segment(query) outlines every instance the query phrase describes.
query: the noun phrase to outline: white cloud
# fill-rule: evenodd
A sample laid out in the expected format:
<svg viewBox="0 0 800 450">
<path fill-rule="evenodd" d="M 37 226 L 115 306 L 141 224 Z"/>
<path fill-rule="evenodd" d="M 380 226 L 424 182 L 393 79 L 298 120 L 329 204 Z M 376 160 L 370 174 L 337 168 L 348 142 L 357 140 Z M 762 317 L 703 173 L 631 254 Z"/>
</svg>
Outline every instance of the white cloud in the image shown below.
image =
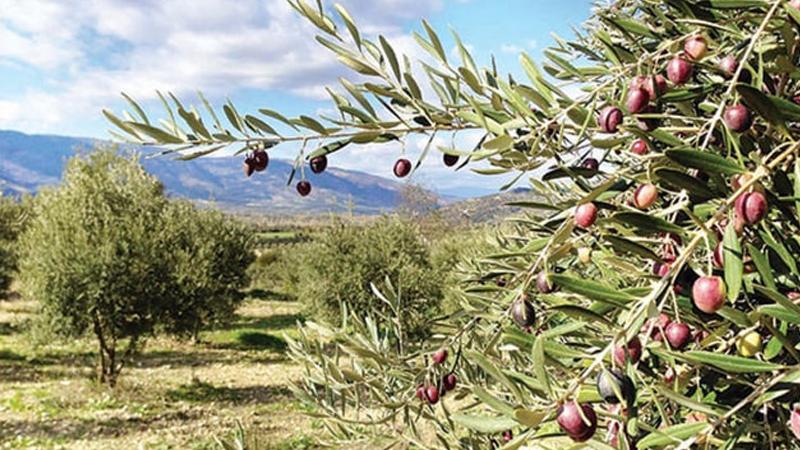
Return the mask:
<svg viewBox="0 0 800 450">
<path fill-rule="evenodd" d="M 532 50 L 537 48 L 538 42 L 535 40 L 529 40 L 524 46 L 515 44 L 508 43 L 501 45 L 500 51 L 504 53 L 513 54 L 517 54 L 521 53 L 526 50 Z"/>
<path fill-rule="evenodd" d="M 523 52 L 523 48 L 516 45 L 510 44 L 503 44 L 501 47 L 501 52 L 506 53 L 513 54 L 517 54 Z"/>
<path fill-rule="evenodd" d="M 14 102 L 26 108 L 4 106 L 1 127 L 24 129 L 28 131 L 57 131 L 60 122 L 79 116 L 98 113 L 99 109 L 116 101 L 121 90 L 141 99 L 155 99 L 155 89 L 171 90 L 184 95 L 200 89 L 212 96 L 234 94 L 237 89 L 264 89 L 279 90 L 317 99 L 328 98 L 322 85 L 335 83 L 337 77 L 347 73 L 328 51 L 314 41 L 315 30 L 283 1 L 271 0 L 94 0 L 0 0 L 0 63 L 37 67 L 44 75 L 45 85 L 32 88 Z M 410 39 L 402 32 L 405 23 L 441 8 L 442 0 L 422 3 L 410 0 L 344 0 L 344 4 L 367 33 L 382 33 L 397 41 Z"/>
</svg>

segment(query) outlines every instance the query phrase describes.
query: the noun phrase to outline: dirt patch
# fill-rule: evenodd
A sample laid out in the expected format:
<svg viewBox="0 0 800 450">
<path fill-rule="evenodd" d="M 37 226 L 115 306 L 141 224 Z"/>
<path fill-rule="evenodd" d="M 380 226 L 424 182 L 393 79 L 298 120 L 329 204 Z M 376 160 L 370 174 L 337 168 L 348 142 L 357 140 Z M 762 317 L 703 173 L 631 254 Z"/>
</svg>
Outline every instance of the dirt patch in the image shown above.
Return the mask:
<svg viewBox="0 0 800 450">
<path fill-rule="evenodd" d="M 234 438 L 241 423 L 247 439 L 257 442 L 258 448 L 287 450 L 317 448 L 312 437 L 320 434 L 320 424 L 303 414 L 302 406 L 294 400 L 289 389 L 291 384 L 302 373 L 286 358 L 284 333 L 292 334 L 296 323 L 303 320 L 297 304 L 289 302 L 252 300 L 243 305 L 236 320 L 229 326 L 203 333 L 199 345 L 166 338 L 149 339 L 143 353 L 137 356 L 123 372 L 118 386 L 112 390 L 93 382 L 94 343 L 88 339 L 33 347 L 24 333 L 24 321 L 37 310 L 35 303 L 15 301 L 0 301 L 0 448 L 130 449 L 151 448 L 209 449 L 220 448 L 214 438 Z"/>
</svg>

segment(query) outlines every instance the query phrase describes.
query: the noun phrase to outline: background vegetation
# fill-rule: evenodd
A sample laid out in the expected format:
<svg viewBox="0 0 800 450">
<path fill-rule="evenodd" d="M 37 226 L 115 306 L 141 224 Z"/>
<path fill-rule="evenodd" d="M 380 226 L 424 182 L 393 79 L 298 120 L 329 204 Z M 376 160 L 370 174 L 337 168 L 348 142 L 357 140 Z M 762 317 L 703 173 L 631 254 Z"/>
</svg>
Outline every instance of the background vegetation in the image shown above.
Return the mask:
<svg viewBox="0 0 800 450">
<path fill-rule="evenodd" d="M 301 368 L 287 358 L 288 338 L 298 337 L 296 326 L 310 319 L 342 323 L 339 298 L 357 300 L 343 302 L 382 317 L 394 317 L 370 289 L 371 282 L 385 290 L 387 278 L 410 284 L 403 322 L 418 339 L 431 334 L 424 325 L 448 307 L 462 254 L 482 233 L 464 228 L 457 232 L 438 215 L 416 214 L 413 221 L 401 216 L 318 218 L 237 218 L 164 198 L 157 181 L 142 171 L 136 160 L 103 150 L 70 160 L 63 184 L 28 199 L 1 199 L 0 226 L 10 255 L 22 255 L 19 273 L 13 259 L 6 271 L 12 290 L 0 300 L 0 447 L 132 448 L 136 447 L 215 448 L 244 442 L 255 449 L 317 449 L 321 422 L 304 416 L 311 411 L 293 398 L 291 388 L 302 376 Z M 97 316 L 105 323 L 104 339 L 116 340 L 117 364 L 125 366 L 113 388 L 98 382 L 97 361 L 101 351 L 91 322 Z M 352 271 L 357 290 L 340 282 L 346 271 Z M 135 341 L 130 354 L 119 355 L 131 337 Z M 322 261 L 332 262 L 338 269 L 328 271 Z M 320 297 L 309 301 L 306 293 L 319 292 Z M 355 448 L 372 448 L 372 441 Z"/>
</svg>

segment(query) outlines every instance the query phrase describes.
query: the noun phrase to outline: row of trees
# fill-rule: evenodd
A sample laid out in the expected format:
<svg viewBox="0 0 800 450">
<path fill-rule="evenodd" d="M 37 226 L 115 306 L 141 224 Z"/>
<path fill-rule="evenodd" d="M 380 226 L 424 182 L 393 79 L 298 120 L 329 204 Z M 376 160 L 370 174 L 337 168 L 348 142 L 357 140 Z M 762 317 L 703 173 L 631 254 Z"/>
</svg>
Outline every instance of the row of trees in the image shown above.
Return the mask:
<svg viewBox="0 0 800 450">
<path fill-rule="evenodd" d="M 186 202 L 168 200 L 159 181 L 146 173 L 136 159 L 124 157 L 109 149 L 95 152 L 86 157 L 75 157 L 69 161 L 61 185 L 43 191 L 33 200 L 25 226 L 16 247 L 19 254 L 19 276 L 24 296 L 39 302 L 48 329 L 62 336 L 80 336 L 88 332 L 96 337 L 99 351 L 98 380 L 113 385 L 124 365 L 147 337 L 156 332 L 164 332 L 197 339 L 200 328 L 228 319 L 243 297 L 240 291 L 247 283 L 246 270 L 253 257 L 249 247 L 250 234 L 246 228 L 218 212 L 198 209 Z"/>
</svg>

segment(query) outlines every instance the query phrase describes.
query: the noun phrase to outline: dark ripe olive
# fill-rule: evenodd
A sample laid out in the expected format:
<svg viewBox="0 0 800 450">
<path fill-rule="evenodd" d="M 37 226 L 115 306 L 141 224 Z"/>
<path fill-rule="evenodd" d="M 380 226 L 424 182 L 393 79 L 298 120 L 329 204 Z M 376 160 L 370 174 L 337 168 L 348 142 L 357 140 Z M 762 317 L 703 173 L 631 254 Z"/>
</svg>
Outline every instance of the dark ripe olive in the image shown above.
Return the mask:
<svg viewBox="0 0 800 450">
<path fill-rule="evenodd" d="M 631 404 L 635 399 L 636 391 L 630 378 L 626 376 L 622 370 L 618 369 L 602 370 L 598 373 L 597 380 L 597 389 L 599 394 L 604 401 L 611 404 L 615 404 L 620 402 L 620 400 L 624 400 L 626 404 Z"/>
</svg>

